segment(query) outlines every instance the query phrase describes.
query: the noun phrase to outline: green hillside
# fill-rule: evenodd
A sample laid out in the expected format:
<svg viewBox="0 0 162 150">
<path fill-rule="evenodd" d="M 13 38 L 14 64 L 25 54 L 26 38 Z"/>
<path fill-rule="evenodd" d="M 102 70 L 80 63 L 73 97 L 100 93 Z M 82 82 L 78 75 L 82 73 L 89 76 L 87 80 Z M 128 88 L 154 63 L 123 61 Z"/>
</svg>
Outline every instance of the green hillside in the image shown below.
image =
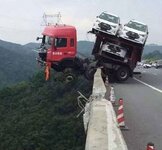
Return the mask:
<svg viewBox="0 0 162 150">
<path fill-rule="evenodd" d="M 162 53 L 162 45 L 152 44 L 147 44 L 149 45 L 145 45 L 143 53 L 145 55 L 149 53 L 151 53 L 155 51 L 158 51 Z"/>
<path fill-rule="evenodd" d="M 79 46 L 77 48 L 78 52 L 79 52 L 87 56 L 90 56 L 91 55 L 94 44 L 93 42 L 85 41 L 78 41 L 77 45 Z"/>
<path fill-rule="evenodd" d="M 8 85 L 14 84 L 21 81 L 26 80 L 30 77 L 35 73 L 37 69 L 37 65 L 35 59 L 36 56 L 35 56 L 34 52 L 30 49 L 25 48 L 25 47 L 18 44 L 10 43 L 11 42 L 0 41 L 0 88 L 1 88 Z"/>
<path fill-rule="evenodd" d="M 143 58 L 144 59 L 149 60 L 153 60 L 151 61 L 162 59 L 162 53 L 160 51 L 156 50 L 157 51 L 154 51 L 144 55 Z"/>
<path fill-rule="evenodd" d="M 76 117 L 80 110 L 77 104 L 77 92 L 78 90 L 84 93 L 88 97 L 91 93 L 91 87 L 92 83 L 90 83 L 81 77 L 74 81 L 70 83 L 66 83 L 62 82 L 62 78 L 61 74 L 56 73 L 52 75 L 53 77 L 50 81 L 46 82 L 44 80 L 44 73 L 42 72 L 35 76 L 28 82 L 22 82 L 15 86 L 8 87 L 0 91 L 0 134 L 0 149 L 5 150 L 84 150 L 85 137 L 82 120 L 82 115 L 78 118 Z"/>
</svg>

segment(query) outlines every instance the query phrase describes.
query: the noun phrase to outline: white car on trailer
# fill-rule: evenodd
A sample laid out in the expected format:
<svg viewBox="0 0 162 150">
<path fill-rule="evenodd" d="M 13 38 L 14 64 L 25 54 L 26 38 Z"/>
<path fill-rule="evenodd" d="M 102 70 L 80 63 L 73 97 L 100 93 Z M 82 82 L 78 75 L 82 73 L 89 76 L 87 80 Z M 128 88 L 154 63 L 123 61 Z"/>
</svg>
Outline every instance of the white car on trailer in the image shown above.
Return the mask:
<svg viewBox="0 0 162 150">
<path fill-rule="evenodd" d="M 94 24 L 93 23 L 92 32 L 94 33 L 98 32 L 102 32 L 107 34 L 115 36 L 117 35 L 119 30 L 120 30 L 121 25 L 120 24 L 120 20 L 119 16 L 109 13 L 105 12 L 102 12 L 99 16 L 98 15 Z"/>
<path fill-rule="evenodd" d="M 127 40 L 131 41 L 135 43 L 139 43 L 140 44 L 145 45 L 148 35 L 148 26 L 145 24 L 141 22 L 134 20 L 129 21 L 127 24 L 126 23 L 119 33 L 119 37 L 120 37 Z"/>
</svg>

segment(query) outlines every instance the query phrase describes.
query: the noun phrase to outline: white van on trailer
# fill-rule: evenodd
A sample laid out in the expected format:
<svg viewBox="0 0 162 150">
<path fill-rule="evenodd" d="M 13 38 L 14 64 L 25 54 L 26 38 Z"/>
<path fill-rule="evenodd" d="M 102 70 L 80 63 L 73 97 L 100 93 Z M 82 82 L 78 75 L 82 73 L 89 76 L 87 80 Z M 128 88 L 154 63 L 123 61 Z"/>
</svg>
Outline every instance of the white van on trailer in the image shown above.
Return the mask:
<svg viewBox="0 0 162 150">
<path fill-rule="evenodd" d="M 101 32 L 115 36 L 117 35 L 120 28 L 120 18 L 116 15 L 105 12 L 102 13 L 98 16 L 97 17 L 95 22 L 92 28 L 92 32 L 94 33 L 99 32 Z"/>
<path fill-rule="evenodd" d="M 146 39 L 147 41 L 148 33 L 148 26 L 145 24 L 135 20 L 132 20 L 130 21 L 126 24 L 124 26 L 119 33 L 119 37 L 120 37 L 127 40 L 131 41 L 135 43 L 139 43 L 140 44 L 145 45 Z"/>
</svg>

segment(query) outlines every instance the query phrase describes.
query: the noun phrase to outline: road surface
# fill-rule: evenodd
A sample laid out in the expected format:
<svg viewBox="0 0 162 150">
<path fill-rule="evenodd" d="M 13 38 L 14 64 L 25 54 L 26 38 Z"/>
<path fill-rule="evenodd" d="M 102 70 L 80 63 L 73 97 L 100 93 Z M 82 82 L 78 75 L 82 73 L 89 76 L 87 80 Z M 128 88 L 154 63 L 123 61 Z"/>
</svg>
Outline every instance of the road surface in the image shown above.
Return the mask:
<svg viewBox="0 0 162 150">
<path fill-rule="evenodd" d="M 125 138 L 129 150 L 145 150 L 148 142 L 152 142 L 155 144 L 155 148 L 158 150 L 162 150 L 162 69 L 148 68 L 150 69 L 138 69 L 143 73 L 140 75 L 135 75 L 135 79 L 130 79 L 124 83 L 114 83 L 115 91 L 116 98 L 119 99 L 120 97 L 124 99 L 125 106 L 124 104 L 124 106 L 126 122 L 127 125 L 130 129 L 130 131 L 124 131 L 123 134 Z"/>
</svg>

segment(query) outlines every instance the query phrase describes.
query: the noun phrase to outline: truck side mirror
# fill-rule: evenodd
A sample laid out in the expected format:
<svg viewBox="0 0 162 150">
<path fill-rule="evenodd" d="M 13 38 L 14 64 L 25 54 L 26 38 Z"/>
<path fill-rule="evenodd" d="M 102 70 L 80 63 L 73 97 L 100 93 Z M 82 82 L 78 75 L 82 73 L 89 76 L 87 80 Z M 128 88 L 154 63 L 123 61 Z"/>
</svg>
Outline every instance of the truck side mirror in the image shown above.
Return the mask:
<svg viewBox="0 0 162 150">
<path fill-rule="evenodd" d="M 36 39 L 38 42 L 39 39 L 43 39 L 43 37 L 37 37 Z"/>
</svg>

